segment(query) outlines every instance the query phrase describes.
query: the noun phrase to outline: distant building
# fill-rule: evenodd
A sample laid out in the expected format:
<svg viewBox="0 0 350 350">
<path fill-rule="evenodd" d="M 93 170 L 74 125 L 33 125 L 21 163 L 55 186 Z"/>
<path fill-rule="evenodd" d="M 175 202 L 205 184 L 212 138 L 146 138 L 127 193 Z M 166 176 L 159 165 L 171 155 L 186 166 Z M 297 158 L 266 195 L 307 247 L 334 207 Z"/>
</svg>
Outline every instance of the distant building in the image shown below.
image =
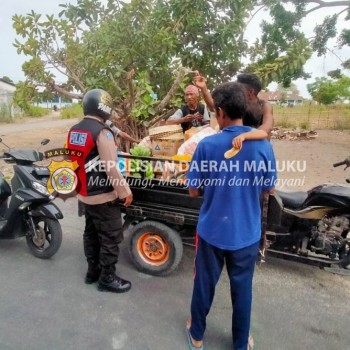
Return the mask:
<svg viewBox="0 0 350 350">
<path fill-rule="evenodd" d="M 16 89 L 16 85 L 5 80 L 0 78 L 0 110 L 4 113 L 8 115 L 10 117 L 14 117 L 15 113 L 15 109 L 12 102 L 13 100 L 13 96 Z"/>
<path fill-rule="evenodd" d="M 16 88 L 15 84 L 7 82 L 7 81 L 0 78 L 0 104 L 10 104 L 12 103 L 13 95 L 16 89 Z"/>
<path fill-rule="evenodd" d="M 46 89 L 47 88 L 43 86 L 39 86 L 38 85 L 37 90 L 41 96 L 35 103 L 35 105 L 43 108 L 52 109 L 59 109 L 63 108 L 67 106 L 71 106 L 72 104 L 76 102 L 77 101 L 68 98 L 62 97 L 57 93 L 53 93 L 53 95 L 51 99 L 46 99 L 44 93 Z"/>
<path fill-rule="evenodd" d="M 35 102 L 35 105 L 43 108 L 52 109 L 60 109 L 65 107 L 70 106 L 76 101 L 71 99 L 66 99 L 59 96 L 54 96 L 51 100 L 47 100 L 39 102 Z"/>
<path fill-rule="evenodd" d="M 294 106 L 302 104 L 304 100 L 304 98 L 290 91 L 285 92 L 261 91 L 258 96 L 259 98 L 263 100 L 268 101 L 272 104 L 281 104 L 287 106 Z"/>
</svg>

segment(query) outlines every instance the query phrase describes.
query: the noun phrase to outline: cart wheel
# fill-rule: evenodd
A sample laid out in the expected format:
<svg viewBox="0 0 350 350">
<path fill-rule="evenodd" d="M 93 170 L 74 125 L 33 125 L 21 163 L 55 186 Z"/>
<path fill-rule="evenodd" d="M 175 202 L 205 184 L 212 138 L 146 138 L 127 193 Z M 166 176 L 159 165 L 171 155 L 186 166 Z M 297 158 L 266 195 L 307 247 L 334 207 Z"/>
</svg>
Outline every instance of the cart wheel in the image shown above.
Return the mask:
<svg viewBox="0 0 350 350">
<path fill-rule="evenodd" d="M 172 229 L 165 224 L 154 221 L 150 221 L 146 220 L 137 224 L 130 229 L 130 241 L 129 250 L 131 258 L 138 270 L 147 274 L 159 276 L 164 276 L 169 274 L 175 270 L 181 260 L 183 252 L 183 247 L 181 238 L 178 232 Z"/>
</svg>

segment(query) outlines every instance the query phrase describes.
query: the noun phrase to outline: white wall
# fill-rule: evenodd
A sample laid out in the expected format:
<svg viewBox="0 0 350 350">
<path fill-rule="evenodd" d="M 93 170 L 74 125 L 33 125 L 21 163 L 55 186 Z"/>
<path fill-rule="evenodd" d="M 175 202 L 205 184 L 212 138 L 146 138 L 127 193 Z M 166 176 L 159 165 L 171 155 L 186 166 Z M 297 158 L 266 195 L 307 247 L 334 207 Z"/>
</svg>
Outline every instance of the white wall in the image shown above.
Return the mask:
<svg viewBox="0 0 350 350">
<path fill-rule="evenodd" d="M 16 89 L 16 87 L 12 85 L 7 83 L 0 80 L 0 104 L 6 103 L 5 104 L 11 103 L 13 95 Z"/>
</svg>

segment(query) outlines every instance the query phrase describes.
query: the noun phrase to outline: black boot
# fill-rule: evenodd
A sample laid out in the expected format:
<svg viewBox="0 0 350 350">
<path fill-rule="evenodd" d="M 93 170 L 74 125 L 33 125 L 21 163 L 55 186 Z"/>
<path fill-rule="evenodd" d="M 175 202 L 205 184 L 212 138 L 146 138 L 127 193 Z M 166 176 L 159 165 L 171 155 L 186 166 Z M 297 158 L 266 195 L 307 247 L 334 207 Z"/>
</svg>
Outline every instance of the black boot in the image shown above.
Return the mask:
<svg viewBox="0 0 350 350">
<path fill-rule="evenodd" d="M 85 277 L 85 283 L 88 284 L 92 284 L 98 281 L 100 277 L 101 271 L 101 269 L 97 261 L 89 260 L 88 261 L 88 270 Z"/>
<path fill-rule="evenodd" d="M 131 282 L 130 282 L 119 277 L 115 275 L 115 268 L 113 267 L 103 267 L 102 270 L 101 275 L 98 282 L 98 290 L 101 291 L 107 291 L 117 293 L 123 293 L 129 291 L 131 288 Z"/>
</svg>

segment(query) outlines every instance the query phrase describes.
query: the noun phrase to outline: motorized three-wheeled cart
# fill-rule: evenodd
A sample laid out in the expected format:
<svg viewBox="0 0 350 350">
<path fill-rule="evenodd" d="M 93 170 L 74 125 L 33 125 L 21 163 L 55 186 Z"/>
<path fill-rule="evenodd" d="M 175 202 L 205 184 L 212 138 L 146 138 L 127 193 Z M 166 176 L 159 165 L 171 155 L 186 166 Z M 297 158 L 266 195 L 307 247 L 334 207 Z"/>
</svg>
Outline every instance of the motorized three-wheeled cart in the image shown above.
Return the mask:
<svg viewBox="0 0 350 350">
<path fill-rule="evenodd" d="M 185 183 L 178 182 L 179 177 L 169 178 L 165 177 L 149 179 L 145 177 L 145 172 L 139 171 L 136 178 L 131 172 L 127 174 L 126 179 L 133 193 L 133 203 L 128 207 L 121 206 L 121 210 L 124 215 L 124 228 L 128 233 L 130 257 L 139 271 L 152 275 L 163 276 L 167 275 L 174 271 L 181 260 L 183 252 L 183 245 L 194 245 L 196 228 L 203 197 L 190 197 Z M 269 226 L 274 223 L 276 210 L 272 206 L 277 202 L 270 197 L 263 201 L 263 229 L 266 239 L 264 246 L 269 256 L 285 259 L 322 267 L 331 267 L 333 261 L 315 256 L 304 256 L 290 250 L 290 244 L 282 248 L 275 244 L 276 233 L 271 231 Z M 155 164 L 160 162 L 162 164 L 169 163 L 176 164 L 183 163 L 169 159 L 158 159 L 150 157 L 122 156 L 128 159 L 136 159 L 143 162 Z M 264 255 L 259 255 L 258 261 L 264 260 Z M 148 169 L 148 165 L 143 168 Z M 282 236 L 287 234 L 282 232 Z"/>
</svg>

